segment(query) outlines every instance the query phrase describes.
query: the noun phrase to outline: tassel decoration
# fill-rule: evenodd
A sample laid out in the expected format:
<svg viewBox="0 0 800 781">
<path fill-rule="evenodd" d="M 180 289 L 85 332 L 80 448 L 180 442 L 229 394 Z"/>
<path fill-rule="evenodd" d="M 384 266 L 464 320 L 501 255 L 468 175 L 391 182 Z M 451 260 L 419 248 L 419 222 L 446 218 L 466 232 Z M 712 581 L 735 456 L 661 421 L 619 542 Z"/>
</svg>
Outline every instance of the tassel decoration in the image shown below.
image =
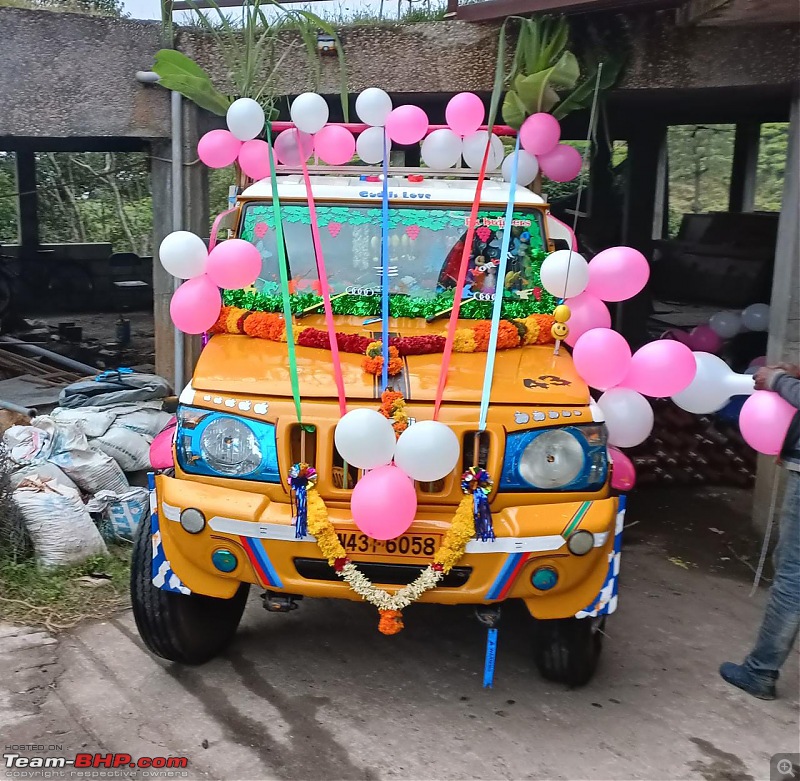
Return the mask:
<svg viewBox="0 0 800 781">
<path fill-rule="evenodd" d="M 288 483 L 292 491 L 293 518 L 295 525 L 295 535 L 297 539 L 306 537 L 308 532 L 308 489 L 315 485 L 317 477 L 316 469 L 305 462 L 293 464 L 289 471 Z"/>
<path fill-rule="evenodd" d="M 495 540 L 495 534 L 493 528 L 491 511 L 488 498 L 493 488 L 493 482 L 489 474 L 485 469 L 472 466 L 462 476 L 461 487 L 464 494 L 471 494 L 473 498 L 473 513 L 476 537 L 485 542 Z"/>
</svg>

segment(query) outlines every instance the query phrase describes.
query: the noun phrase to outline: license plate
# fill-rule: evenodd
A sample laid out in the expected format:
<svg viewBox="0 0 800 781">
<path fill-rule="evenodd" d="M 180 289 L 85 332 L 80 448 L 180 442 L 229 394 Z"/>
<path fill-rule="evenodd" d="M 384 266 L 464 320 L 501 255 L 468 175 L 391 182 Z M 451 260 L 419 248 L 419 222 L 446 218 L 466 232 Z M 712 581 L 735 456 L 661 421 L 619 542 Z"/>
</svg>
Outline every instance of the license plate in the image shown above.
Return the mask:
<svg viewBox="0 0 800 781">
<path fill-rule="evenodd" d="M 415 559 L 432 557 L 441 545 L 442 535 L 438 534 L 428 534 L 422 535 L 406 534 L 391 540 L 376 540 L 364 534 L 358 533 L 338 533 L 338 539 L 349 555 L 363 554 Z"/>
</svg>

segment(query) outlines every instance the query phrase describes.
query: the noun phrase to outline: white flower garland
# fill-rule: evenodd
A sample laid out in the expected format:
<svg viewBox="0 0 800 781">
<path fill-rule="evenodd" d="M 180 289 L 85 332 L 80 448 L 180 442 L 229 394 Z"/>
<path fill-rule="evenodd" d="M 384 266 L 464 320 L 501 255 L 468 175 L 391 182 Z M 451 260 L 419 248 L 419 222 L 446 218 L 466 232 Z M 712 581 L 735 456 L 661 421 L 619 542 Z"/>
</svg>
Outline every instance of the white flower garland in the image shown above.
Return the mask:
<svg viewBox="0 0 800 781">
<path fill-rule="evenodd" d="M 388 592 L 375 586 L 368 578 L 359 571 L 356 565 L 348 561 L 337 574 L 358 594 L 364 599 L 380 610 L 394 610 L 401 611 L 415 601 L 424 593 L 436 587 L 444 575 L 443 571 L 434 568 L 430 565 L 423 570 L 417 578 L 394 594 Z"/>
</svg>

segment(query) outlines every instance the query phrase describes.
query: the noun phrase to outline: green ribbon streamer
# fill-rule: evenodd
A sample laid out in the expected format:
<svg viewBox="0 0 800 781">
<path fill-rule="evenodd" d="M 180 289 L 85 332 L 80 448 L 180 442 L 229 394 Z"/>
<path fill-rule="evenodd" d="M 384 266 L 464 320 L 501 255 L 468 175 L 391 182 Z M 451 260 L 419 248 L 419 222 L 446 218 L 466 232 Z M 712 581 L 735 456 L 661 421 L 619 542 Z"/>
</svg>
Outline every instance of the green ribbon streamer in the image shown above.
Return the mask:
<svg viewBox="0 0 800 781">
<path fill-rule="evenodd" d="M 301 424 L 301 402 L 292 316 L 292 309 L 289 289 L 288 270 L 288 260 L 285 245 L 278 189 L 276 170 L 276 163 L 273 150 L 271 123 L 266 123 L 272 197 L 272 202 L 275 225 L 279 272 L 283 303 L 283 312 L 286 330 L 291 389 L 298 420 Z M 298 135 L 298 146 L 302 145 Z"/>
</svg>

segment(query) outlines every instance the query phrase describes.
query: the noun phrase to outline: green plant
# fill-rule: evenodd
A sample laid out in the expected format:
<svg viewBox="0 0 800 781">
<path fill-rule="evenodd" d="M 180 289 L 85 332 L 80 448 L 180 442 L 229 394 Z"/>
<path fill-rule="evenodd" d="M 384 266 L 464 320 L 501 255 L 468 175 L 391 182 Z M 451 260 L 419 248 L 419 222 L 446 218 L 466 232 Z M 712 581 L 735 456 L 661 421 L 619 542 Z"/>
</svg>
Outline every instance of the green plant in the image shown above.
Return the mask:
<svg viewBox="0 0 800 781">
<path fill-rule="evenodd" d="M 172 49 L 162 49 L 156 55 L 154 70 L 159 76 L 159 84 L 177 92 L 203 108 L 218 115 L 224 115 L 234 98 L 249 97 L 262 104 L 268 119 L 277 118 L 277 79 L 281 68 L 290 56 L 296 54 L 298 46 L 304 49 L 312 78 L 311 89 L 319 88 L 320 67 L 316 36 L 318 31 L 332 35 L 336 40 L 341 76 L 340 90 L 344 115 L 347 120 L 347 86 L 342 50 L 335 29 L 317 15 L 305 10 L 288 9 L 274 0 L 247 0 L 242 7 L 241 19 L 237 21 L 227 16 L 214 0 L 207 1 L 217 18 L 210 18 L 192 3 L 197 25 L 214 39 L 217 49 L 225 65 L 232 94 L 225 94 L 213 84 L 210 77 L 194 60 Z M 270 19 L 264 8 L 277 10 L 278 15 Z M 296 41 L 291 41 L 292 34 L 298 37 Z"/>
<path fill-rule="evenodd" d="M 504 122 L 517 129 L 530 114 L 547 111 L 559 120 L 573 111 L 587 107 L 591 102 L 601 61 L 600 90 L 608 89 L 617 81 L 624 60 L 620 55 L 602 51 L 597 45 L 584 52 L 582 68 L 577 57 L 570 49 L 570 29 L 566 18 L 545 17 L 529 19 L 512 16 L 506 23 L 512 20 L 520 22 L 516 46 L 510 69 L 505 78 L 506 94 L 502 109 Z M 501 30 L 501 43 L 507 29 L 505 24 Z"/>
</svg>

